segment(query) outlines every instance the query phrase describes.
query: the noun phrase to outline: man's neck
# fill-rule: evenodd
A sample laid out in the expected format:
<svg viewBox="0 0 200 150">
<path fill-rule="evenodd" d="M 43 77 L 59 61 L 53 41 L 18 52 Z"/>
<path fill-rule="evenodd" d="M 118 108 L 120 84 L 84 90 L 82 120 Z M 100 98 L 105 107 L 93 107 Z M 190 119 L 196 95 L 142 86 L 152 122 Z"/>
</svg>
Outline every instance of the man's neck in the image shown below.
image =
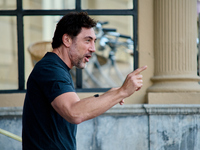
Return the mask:
<svg viewBox="0 0 200 150">
<path fill-rule="evenodd" d="M 68 55 L 68 51 L 66 47 L 63 45 L 60 46 L 60 47 L 53 49 L 53 51 L 52 52 L 58 55 L 69 68 L 72 69 L 73 65 L 72 65 Z"/>
</svg>

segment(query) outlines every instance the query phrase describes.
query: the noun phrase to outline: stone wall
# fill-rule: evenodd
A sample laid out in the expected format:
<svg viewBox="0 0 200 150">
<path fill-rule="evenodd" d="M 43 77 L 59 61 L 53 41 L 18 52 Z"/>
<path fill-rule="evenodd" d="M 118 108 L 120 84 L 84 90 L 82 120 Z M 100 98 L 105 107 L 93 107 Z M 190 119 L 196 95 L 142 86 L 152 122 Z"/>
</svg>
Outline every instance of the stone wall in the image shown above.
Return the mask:
<svg viewBox="0 0 200 150">
<path fill-rule="evenodd" d="M 77 139 L 77 150 L 200 150 L 200 105 L 151 105 L 145 104 L 143 105 L 132 105 L 116 106 L 111 109 L 102 115 L 94 119 L 86 121 L 78 126 Z M 21 107 L 11 108 L 2 107 L 0 110 L 0 128 L 4 129 L 20 136 L 21 136 L 21 127 L 22 129 L 21 121 L 22 109 Z M 21 143 L 3 135 L 0 135 L 0 149 L 5 150 L 21 150 Z"/>
</svg>

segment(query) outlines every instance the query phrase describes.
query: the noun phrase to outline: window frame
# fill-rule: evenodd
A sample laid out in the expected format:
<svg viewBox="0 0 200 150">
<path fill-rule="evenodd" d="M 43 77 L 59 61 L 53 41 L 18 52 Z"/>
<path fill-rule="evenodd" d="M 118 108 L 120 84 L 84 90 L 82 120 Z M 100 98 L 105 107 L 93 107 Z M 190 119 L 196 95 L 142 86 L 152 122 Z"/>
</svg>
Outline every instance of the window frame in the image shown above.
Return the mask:
<svg viewBox="0 0 200 150">
<path fill-rule="evenodd" d="M 22 93 L 26 92 L 25 85 L 25 63 L 24 42 L 24 16 L 39 16 L 52 15 L 50 16 L 59 15 L 64 15 L 70 12 L 75 11 L 86 11 L 90 15 L 110 15 L 117 16 L 115 15 L 122 16 L 132 16 L 133 18 L 133 36 L 134 46 L 133 44 L 134 50 L 134 66 L 134 70 L 139 67 L 138 66 L 138 56 L 137 45 L 138 37 L 137 33 L 138 29 L 138 0 L 133 0 L 133 8 L 131 9 L 82 9 L 81 6 L 81 0 L 75 0 L 75 9 L 57 10 L 51 10 L 27 9 L 23 9 L 23 0 L 15 0 L 17 1 L 16 5 L 17 5 L 15 10 L 0 10 L 0 16 L 16 16 L 17 20 L 17 41 L 18 47 L 17 45 L 18 51 L 17 49 L 18 55 L 18 89 L 14 90 L 0 90 L 0 93 Z M 76 91 L 79 92 L 104 92 L 108 90 L 110 88 L 82 88 L 82 70 L 80 69 L 76 69 Z"/>
</svg>

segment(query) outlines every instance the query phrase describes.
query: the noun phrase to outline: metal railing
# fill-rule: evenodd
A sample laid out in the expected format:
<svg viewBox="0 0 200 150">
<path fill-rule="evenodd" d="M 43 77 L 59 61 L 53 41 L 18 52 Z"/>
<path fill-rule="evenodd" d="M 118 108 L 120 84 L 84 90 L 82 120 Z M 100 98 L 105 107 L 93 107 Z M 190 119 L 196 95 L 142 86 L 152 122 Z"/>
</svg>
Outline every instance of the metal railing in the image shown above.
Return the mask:
<svg viewBox="0 0 200 150">
<path fill-rule="evenodd" d="M 19 136 L 7 131 L 0 128 L 0 134 L 2 134 L 16 140 L 22 142 L 22 138 Z"/>
</svg>

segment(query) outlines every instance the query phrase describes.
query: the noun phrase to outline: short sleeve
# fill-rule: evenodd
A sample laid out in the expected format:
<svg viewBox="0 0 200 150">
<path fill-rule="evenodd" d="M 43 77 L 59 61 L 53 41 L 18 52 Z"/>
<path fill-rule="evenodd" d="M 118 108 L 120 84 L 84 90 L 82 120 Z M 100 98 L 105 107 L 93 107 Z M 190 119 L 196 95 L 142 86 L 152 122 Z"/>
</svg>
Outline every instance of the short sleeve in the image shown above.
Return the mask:
<svg viewBox="0 0 200 150">
<path fill-rule="evenodd" d="M 75 92 L 74 87 L 72 86 L 73 85 L 66 82 L 62 81 L 55 81 L 49 86 L 47 86 L 48 90 L 47 88 L 45 94 L 48 99 L 50 103 L 58 96 L 64 93 L 71 92 Z"/>
<path fill-rule="evenodd" d="M 38 86 L 39 84 L 42 91 L 43 91 L 44 95 L 48 100 L 50 103 L 58 96 L 64 93 L 69 92 L 75 92 L 73 81 L 69 72 L 69 69 L 65 67 L 56 64 L 50 65 L 45 65 L 45 67 L 39 68 L 37 72 L 37 76 L 39 79 L 37 78 Z"/>
</svg>

